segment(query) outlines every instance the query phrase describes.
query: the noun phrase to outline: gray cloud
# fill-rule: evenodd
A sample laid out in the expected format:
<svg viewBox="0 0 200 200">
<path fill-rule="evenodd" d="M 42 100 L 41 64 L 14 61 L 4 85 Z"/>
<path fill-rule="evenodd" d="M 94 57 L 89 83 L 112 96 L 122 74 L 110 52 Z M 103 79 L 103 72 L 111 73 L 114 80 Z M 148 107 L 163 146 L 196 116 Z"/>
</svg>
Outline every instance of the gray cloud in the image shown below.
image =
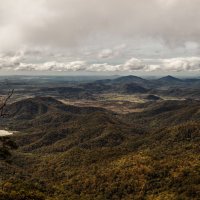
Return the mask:
<svg viewBox="0 0 200 200">
<path fill-rule="evenodd" d="M 101 50 L 98 55 L 99 58 L 106 59 L 113 58 L 118 56 L 122 53 L 126 46 L 126 44 L 120 44 L 122 45 L 118 45 L 112 48 L 113 49 L 107 49 L 109 48 Z"/>
<path fill-rule="evenodd" d="M 45 71 L 109 71 L 113 72 L 118 71 L 160 71 L 164 70 L 177 71 L 199 71 L 199 62 L 198 52 L 200 40 L 200 0 L 111 0 L 80 0 L 5 0 L 1 0 L 0 7 L 0 54 L 0 69 L 12 70 Z M 166 46 L 175 49 L 171 52 L 177 52 L 173 56 L 179 58 L 165 59 L 159 59 L 159 57 L 164 55 L 168 55 L 171 51 L 165 49 Z M 155 64 L 149 63 L 144 59 L 150 55 L 156 60 Z M 152 56 L 152 52 L 160 52 Z M 141 50 L 136 53 L 136 48 Z"/>
<path fill-rule="evenodd" d="M 69 46 L 77 44 L 81 44 L 90 39 L 96 42 L 102 39 L 113 40 L 125 37 L 129 38 L 136 37 L 147 37 L 160 38 L 174 45 L 177 42 L 181 44 L 188 41 L 200 42 L 200 38 L 199 34 L 200 30 L 200 26 L 199 22 L 200 18 L 200 0 L 194 0 L 190 1 L 186 0 L 122 0 L 84 0 L 84 4 L 82 0 L 20 0 L 16 1 L 10 0 L 1 0 L 0 9 L 0 41 L 2 48 L 8 49 L 25 45 L 31 45 L 64 46 Z"/>
</svg>

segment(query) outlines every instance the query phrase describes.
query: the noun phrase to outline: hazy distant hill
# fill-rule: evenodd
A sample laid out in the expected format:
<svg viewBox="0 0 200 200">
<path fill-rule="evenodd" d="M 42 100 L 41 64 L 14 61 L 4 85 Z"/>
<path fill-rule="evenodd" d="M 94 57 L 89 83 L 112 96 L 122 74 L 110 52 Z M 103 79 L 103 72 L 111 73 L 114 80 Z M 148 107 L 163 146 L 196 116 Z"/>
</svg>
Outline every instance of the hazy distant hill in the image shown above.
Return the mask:
<svg viewBox="0 0 200 200">
<path fill-rule="evenodd" d="M 129 75 L 130 76 L 125 76 L 114 79 L 112 81 L 116 83 L 116 82 L 119 83 L 144 83 L 148 82 L 148 81 L 142 78 L 137 76 Z"/>
<path fill-rule="evenodd" d="M 136 76 L 123 76 L 125 77 L 121 77 L 114 79 L 110 80 L 112 79 L 101 80 L 86 84 L 83 85 L 84 87 L 87 91 L 98 92 L 113 92 L 120 93 L 120 92 L 129 94 L 134 93 L 143 93 L 147 92 L 147 90 L 144 86 L 150 83 L 149 81 Z"/>
<path fill-rule="evenodd" d="M 172 76 L 168 75 L 168 76 L 163 77 L 157 80 L 160 80 L 158 81 L 169 82 L 182 82 L 183 80 L 176 78 Z"/>
</svg>

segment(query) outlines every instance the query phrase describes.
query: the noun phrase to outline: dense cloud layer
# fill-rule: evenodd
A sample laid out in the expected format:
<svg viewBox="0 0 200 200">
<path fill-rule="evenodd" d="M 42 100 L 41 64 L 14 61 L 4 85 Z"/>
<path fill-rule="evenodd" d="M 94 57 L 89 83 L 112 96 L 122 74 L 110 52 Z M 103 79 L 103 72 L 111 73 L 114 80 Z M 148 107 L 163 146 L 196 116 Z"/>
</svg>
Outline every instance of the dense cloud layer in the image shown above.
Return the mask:
<svg viewBox="0 0 200 200">
<path fill-rule="evenodd" d="M 56 49 L 61 50 L 66 49 L 71 50 L 75 48 L 85 47 L 88 60 L 83 63 L 90 62 L 95 59 L 103 59 L 102 63 L 98 64 L 89 64 L 89 70 L 94 68 L 98 71 L 110 69 L 110 71 L 122 70 L 157 70 L 164 66 L 165 69 L 178 71 L 185 70 L 197 70 L 199 61 L 198 58 L 182 58 L 166 60 L 161 60 L 159 65 L 148 65 L 141 61 L 136 59 L 132 59 L 115 65 L 109 64 L 103 64 L 105 59 L 117 58 L 126 50 L 125 45 L 119 46 L 126 41 L 130 46 L 132 40 L 141 40 L 149 38 L 155 41 L 155 47 L 158 42 L 164 44 L 169 47 L 176 48 L 191 42 L 198 47 L 200 40 L 200 0 L 34 0 L 1 0 L 0 5 L 0 52 L 3 53 L 15 52 L 27 47 L 30 53 L 35 56 L 35 52 L 30 50 L 37 48 L 43 49 L 44 48 L 48 49 L 49 55 Z M 73 68 L 72 71 L 81 70 L 85 69 L 85 64 L 74 62 L 76 55 L 76 51 L 67 65 L 60 60 L 53 59 L 45 58 L 43 63 L 47 64 L 36 65 L 32 60 L 28 63 L 24 62 L 18 63 L 17 59 L 12 57 L 13 60 L 9 60 L 6 56 L 0 59 L 0 68 L 14 68 L 18 65 L 19 69 L 29 69 L 33 70 L 43 68 L 49 69 L 66 70 Z M 104 48 L 94 55 L 94 50 L 103 44 Z M 130 50 L 128 53 L 133 57 L 138 57 Z M 115 44 L 115 47 L 111 47 L 110 44 Z M 140 57 L 144 54 L 143 50 Z"/>
<path fill-rule="evenodd" d="M 191 41 L 200 42 L 200 21 L 200 0 L 124 0 L 50 0 L 19 0 L 15 1 L 11 0 L 1 0 L 0 7 L 0 42 L 2 47 L 6 48 L 17 47 L 29 44 L 38 45 L 61 46 L 68 46 L 80 43 L 87 39 L 101 39 L 101 37 L 106 36 L 108 40 L 123 37 L 148 37 L 161 38 L 174 45 L 176 43 L 182 43 L 186 41 Z"/>
<path fill-rule="evenodd" d="M 0 57 L 0 69 L 8 70 L 23 71 L 44 71 L 67 72 L 85 71 L 90 72 L 129 72 L 144 71 L 142 72 L 163 71 L 169 71 L 180 72 L 189 71 L 193 72 L 196 71 L 200 71 L 200 57 L 173 58 L 171 59 L 163 59 L 153 60 L 160 64 L 145 64 L 148 62 L 144 59 L 131 58 L 123 63 L 116 65 L 105 63 L 94 63 L 90 64 L 85 61 L 61 62 L 52 61 L 48 62 L 40 63 L 26 63 L 23 61 L 23 57 L 19 56 L 4 56 Z"/>
</svg>

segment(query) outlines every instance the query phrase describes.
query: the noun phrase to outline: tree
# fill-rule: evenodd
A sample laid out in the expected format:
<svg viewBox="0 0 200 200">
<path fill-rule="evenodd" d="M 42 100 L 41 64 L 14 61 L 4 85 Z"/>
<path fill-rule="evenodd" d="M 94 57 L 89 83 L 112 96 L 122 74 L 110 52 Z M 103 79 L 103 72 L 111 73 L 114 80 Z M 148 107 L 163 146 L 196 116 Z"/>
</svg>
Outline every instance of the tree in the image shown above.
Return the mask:
<svg viewBox="0 0 200 200">
<path fill-rule="evenodd" d="M 0 137 L 0 160 L 5 159 L 10 156 L 11 156 L 10 150 L 18 148 L 17 147 L 17 146 L 12 140 L 11 141 L 9 137 Z M 0 102 L 0 117 L 4 117 L 8 114 L 5 112 L 5 108 L 9 99 L 10 99 L 14 92 L 14 89 L 13 89 L 9 91 L 6 97 L 7 98 L 2 99 Z"/>
<path fill-rule="evenodd" d="M 13 89 L 9 91 L 5 99 L 1 100 L 0 105 L 0 117 L 5 117 L 7 115 L 4 111 L 8 101 L 12 96 L 14 92 L 14 89 Z"/>
</svg>

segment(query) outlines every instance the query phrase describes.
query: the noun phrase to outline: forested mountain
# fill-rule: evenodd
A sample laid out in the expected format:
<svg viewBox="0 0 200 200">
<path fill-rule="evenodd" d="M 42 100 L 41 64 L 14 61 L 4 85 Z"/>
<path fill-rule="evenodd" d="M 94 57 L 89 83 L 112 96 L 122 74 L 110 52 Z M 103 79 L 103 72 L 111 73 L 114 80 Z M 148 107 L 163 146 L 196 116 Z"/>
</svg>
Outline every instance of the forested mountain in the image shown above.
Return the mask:
<svg viewBox="0 0 200 200">
<path fill-rule="evenodd" d="M 6 127 L 11 130 L 20 131 L 7 139 L 2 140 L 2 144 L 10 144 L 13 148 L 4 146 L 8 151 L 8 156 L 2 156 L 3 149 L 1 149 L 1 185 L 0 200 L 19 199 L 46 199 L 50 200 L 81 199 L 169 199 L 199 199 L 200 183 L 200 151 L 199 147 L 200 141 L 199 126 L 200 112 L 200 102 L 195 100 L 150 102 L 142 105 L 143 111 L 139 113 L 123 114 L 118 114 L 102 108 L 69 106 L 51 97 L 36 97 L 13 103 L 7 107 L 9 114 L 1 123 L 1 128 Z"/>
</svg>

